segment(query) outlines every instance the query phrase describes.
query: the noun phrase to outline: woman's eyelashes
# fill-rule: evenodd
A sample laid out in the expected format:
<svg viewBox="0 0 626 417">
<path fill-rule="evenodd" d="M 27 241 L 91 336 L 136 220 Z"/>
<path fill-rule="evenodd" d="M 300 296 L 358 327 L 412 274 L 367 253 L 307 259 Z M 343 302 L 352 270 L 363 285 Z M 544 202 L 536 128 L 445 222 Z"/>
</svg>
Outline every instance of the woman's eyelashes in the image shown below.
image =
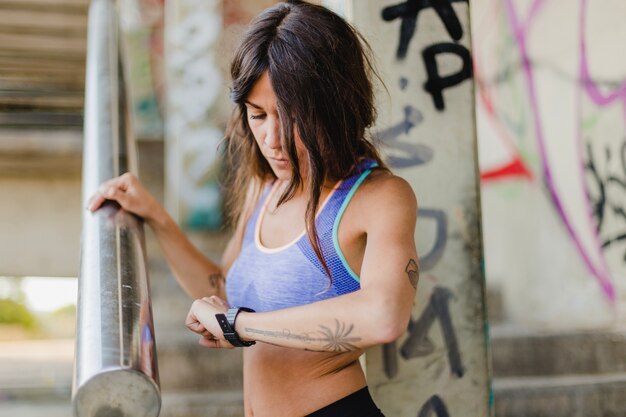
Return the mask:
<svg viewBox="0 0 626 417">
<path fill-rule="evenodd" d="M 249 119 L 254 120 L 262 119 L 265 118 L 265 114 L 249 114 Z"/>
</svg>

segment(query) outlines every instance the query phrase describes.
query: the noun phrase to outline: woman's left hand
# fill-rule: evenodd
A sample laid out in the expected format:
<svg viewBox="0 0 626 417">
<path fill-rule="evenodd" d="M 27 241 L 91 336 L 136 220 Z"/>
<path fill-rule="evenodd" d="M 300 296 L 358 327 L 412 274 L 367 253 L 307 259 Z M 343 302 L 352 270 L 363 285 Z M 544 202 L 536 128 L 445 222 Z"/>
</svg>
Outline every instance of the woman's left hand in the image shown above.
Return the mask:
<svg viewBox="0 0 626 417">
<path fill-rule="evenodd" d="M 228 309 L 227 302 L 216 296 L 212 296 L 195 300 L 190 309 L 185 322 L 186 327 L 190 330 L 200 335 L 199 344 L 209 348 L 235 348 L 229 342 L 224 339 L 223 333 L 219 325 L 215 316 L 217 314 L 226 314 Z"/>
</svg>

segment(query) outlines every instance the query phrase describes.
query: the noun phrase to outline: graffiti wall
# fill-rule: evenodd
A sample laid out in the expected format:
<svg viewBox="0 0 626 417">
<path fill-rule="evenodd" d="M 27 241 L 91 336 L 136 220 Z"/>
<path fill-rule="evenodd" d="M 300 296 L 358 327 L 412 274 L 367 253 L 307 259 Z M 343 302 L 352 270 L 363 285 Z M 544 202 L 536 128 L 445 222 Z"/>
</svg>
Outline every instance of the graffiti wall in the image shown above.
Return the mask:
<svg viewBox="0 0 626 417">
<path fill-rule="evenodd" d="M 164 0 L 128 0 L 118 3 L 125 59 L 125 68 L 132 106 L 131 107 L 133 127 L 136 138 L 140 140 L 163 140 L 163 129 L 162 98 L 164 85 L 162 72 L 163 66 L 163 48 Z"/>
<path fill-rule="evenodd" d="M 218 178 L 220 168 L 220 155 L 218 149 L 232 105 L 228 97 L 228 66 L 238 36 L 252 17 L 274 1 L 235 0 L 226 2 L 218 0 L 173 0 L 166 3 L 165 35 L 167 94 L 166 157 L 166 199 L 169 210 L 184 227 L 195 229 L 219 229 L 222 225 L 221 199 L 222 195 Z"/>
<path fill-rule="evenodd" d="M 218 121 L 211 117 L 211 111 L 220 101 L 225 89 L 225 79 L 218 66 L 216 48 L 223 24 L 221 2 L 216 1 L 175 0 L 166 3 L 165 38 L 167 96 L 166 103 L 166 200 L 169 212 L 183 225 L 198 228 L 218 228 L 221 222 L 220 195 L 217 174 L 219 169 L 217 147 L 223 133 Z"/>
<path fill-rule="evenodd" d="M 487 277 L 489 283 L 501 288 L 507 313 L 511 320 L 534 327 L 553 328 L 606 326 L 620 321 L 626 301 L 626 60 L 621 42 L 626 36 L 626 29 L 621 23 L 626 13 L 626 3 L 618 0 L 486 0 L 472 3 L 472 10 L 477 108 Z"/>
<path fill-rule="evenodd" d="M 385 415 L 392 417 L 420 416 L 455 417 L 488 416 L 491 412 L 486 325 L 484 307 L 484 285 L 476 145 L 468 1 L 447 0 L 371 1 L 353 1 L 345 8 L 350 18 L 371 44 L 385 87 L 379 87 L 379 117 L 374 134 L 394 172 L 408 180 L 416 191 L 419 207 L 416 240 L 421 261 L 421 274 L 412 319 L 405 335 L 396 342 L 367 352 L 368 385 Z"/>
</svg>

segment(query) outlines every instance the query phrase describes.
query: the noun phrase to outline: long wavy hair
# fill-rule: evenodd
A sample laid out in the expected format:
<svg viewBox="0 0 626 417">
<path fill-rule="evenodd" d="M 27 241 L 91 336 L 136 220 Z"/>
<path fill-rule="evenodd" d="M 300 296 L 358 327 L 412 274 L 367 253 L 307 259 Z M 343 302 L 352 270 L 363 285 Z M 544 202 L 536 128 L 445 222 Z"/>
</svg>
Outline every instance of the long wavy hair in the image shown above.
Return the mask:
<svg viewBox="0 0 626 417">
<path fill-rule="evenodd" d="M 231 97 L 236 105 L 226 136 L 226 154 L 231 176 L 228 186 L 230 194 L 227 204 L 231 224 L 235 224 L 242 214 L 244 201 L 251 182 L 262 184 L 276 177 L 257 145 L 249 126 L 245 101 L 257 80 L 267 71 L 277 99 L 277 110 L 280 122 L 281 146 L 291 164 L 292 174 L 288 185 L 278 201 L 279 205 L 290 199 L 301 186 L 310 194 L 305 216 L 307 236 L 331 281 L 332 277 L 323 256 L 315 224 L 322 187 L 328 181 L 339 181 L 349 176 L 360 160 L 367 158 L 377 161 L 380 168 L 386 169 L 378 152 L 368 137 L 367 130 L 376 119 L 372 78 L 380 79 L 373 67 L 371 50 L 366 40 L 345 20 L 328 9 L 302 1 L 287 1 L 265 10 L 251 23 L 236 52 L 231 65 L 232 86 Z M 306 150 L 308 171 L 305 178 L 301 177 L 294 136 L 295 127 Z"/>
</svg>

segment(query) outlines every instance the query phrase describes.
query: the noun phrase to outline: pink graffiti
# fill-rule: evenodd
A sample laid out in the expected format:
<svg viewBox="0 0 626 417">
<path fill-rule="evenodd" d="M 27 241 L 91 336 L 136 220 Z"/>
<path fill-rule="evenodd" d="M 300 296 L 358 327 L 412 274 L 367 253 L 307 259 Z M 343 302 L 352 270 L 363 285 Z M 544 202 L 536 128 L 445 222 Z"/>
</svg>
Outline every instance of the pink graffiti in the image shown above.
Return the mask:
<svg viewBox="0 0 626 417">
<path fill-rule="evenodd" d="M 482 169 L 480 173 L 480 181 L 483 183 L 513 179 L 533 181 L 534 177 L 532 171 L 526 164 L 519 152 L 515 143 L 514 139 L 507 129 L 501 124 L 497 114 L 491 91 L 485 84 L 481 68 L 476 64 L 481 61 L 480 56 L 480 50 L 474 45 L 473 49 L 474 63 L 473 70 L 475 82 L 481 87 L 475 90 L 478 94 L 477 99 L 481 103 L 490 124 L 497 133 L 496 137 L 500 142 L 501 146 L 505 149 L 507 156 L 505 161 L 494 167 L 487 169 Z M 484 32 L 493 28 L 493 25 L 480 25 L 474 30 L 478 34 L 478 38 L 486 37 Z M 490 20 L 494 20 L 501 6 L 499 2 L 488 9 L 491 16 Z"/>
<path fill-rule="evenodd" d="M 494 108 L 493 101 L 489 89 L 484 87 L 476 90 L 480 94 L 478 98 L 482 103 L 486 113 L 489 117 L 489 121 L 498 132 L 497 136 L 501 141 L 506 150 L 509 155 L 509 159 L 502 164 L 493 168 L 486 170 L 481 170 L 480 175 L 481 182 L 487 182 L 515 178 L 522 179 L 533 180 L 533 176 L 532 172 L 526 165 L 516 147 L 513 139 L 507 130 L 500 124 Z M 477 83 L 480 83 L 483 78 L 478 67 L 474 64 L 474 76 Z M 477 52 L 475 48 L 474 57 L 474 62 L 478 61 L 476 57 Z"/>
<path fill-rule="evenodd" d="M 601 246 L 595 231 L 590 203 L 586 195 L 580 196 L 587 206 L 588 218 L 587 226 L 591 236 L 595 239 L 593 247 L 586 247 L 582 242 L 581 231 L 575 228 L 563 203 L 549 164 L 541 116 L 539 109 L 534 75 L 532 66 L 530 62 L 527 44 L 527 36 L 533 21 L 547 2 L 547 0 L 534 0 L 525 22 L 521 21 L 513 4 L 513 0 L 505 0 L 506 14 L 512 29 L 522 60 L 523 70 L 528 89 L 529 98 L 533 117 L 533 127 L 537 141 L 544 180 L 552 201 L 586 267 L 598 282 L 606 298 L 611 302 L 615 303 L 615 289 L 610 276 L 609 268 L 603 255 Z M 581 0 L 580 20 L 580 64 L 579 73 L 586 93 L 597 106 L 605 107 L 620 99 L 624 104 L 624 113 L 626 121 L 626 82 L 618 89 L 606 95 L 602 94 L 590 76 L 587 55 L 585 37 L 585 24 L 587 0 Z M 583 161 L 582 154 L 582 89 L 578 91 L 578 132 L 577 136 L 580 160 Z M 581 164 L 580 176 L 583 191 L 587 191 L 584 179 L 584 171 Z"/>
<path fill-rule="evenodd" d="M 584 29 L 586 26 L 586 12 L 588 0 L 582 0 L 582 11 L 580 15 L 581 34 L 580 39 L 580 47 L 581 51 L 580 58 L 580 76 L 586 92 L 593 102 L 600 107 L 605 107 L 612 104 L 615 101 L 621 100 L 623 105 L 623 117 L 626 122 L 626 81 L 618 88 L 614 91 L 607 94 L 603 95 L 597 85 L 593 80 L 590 74 L 587 55 L 587 48 Z"/>
</svg>

